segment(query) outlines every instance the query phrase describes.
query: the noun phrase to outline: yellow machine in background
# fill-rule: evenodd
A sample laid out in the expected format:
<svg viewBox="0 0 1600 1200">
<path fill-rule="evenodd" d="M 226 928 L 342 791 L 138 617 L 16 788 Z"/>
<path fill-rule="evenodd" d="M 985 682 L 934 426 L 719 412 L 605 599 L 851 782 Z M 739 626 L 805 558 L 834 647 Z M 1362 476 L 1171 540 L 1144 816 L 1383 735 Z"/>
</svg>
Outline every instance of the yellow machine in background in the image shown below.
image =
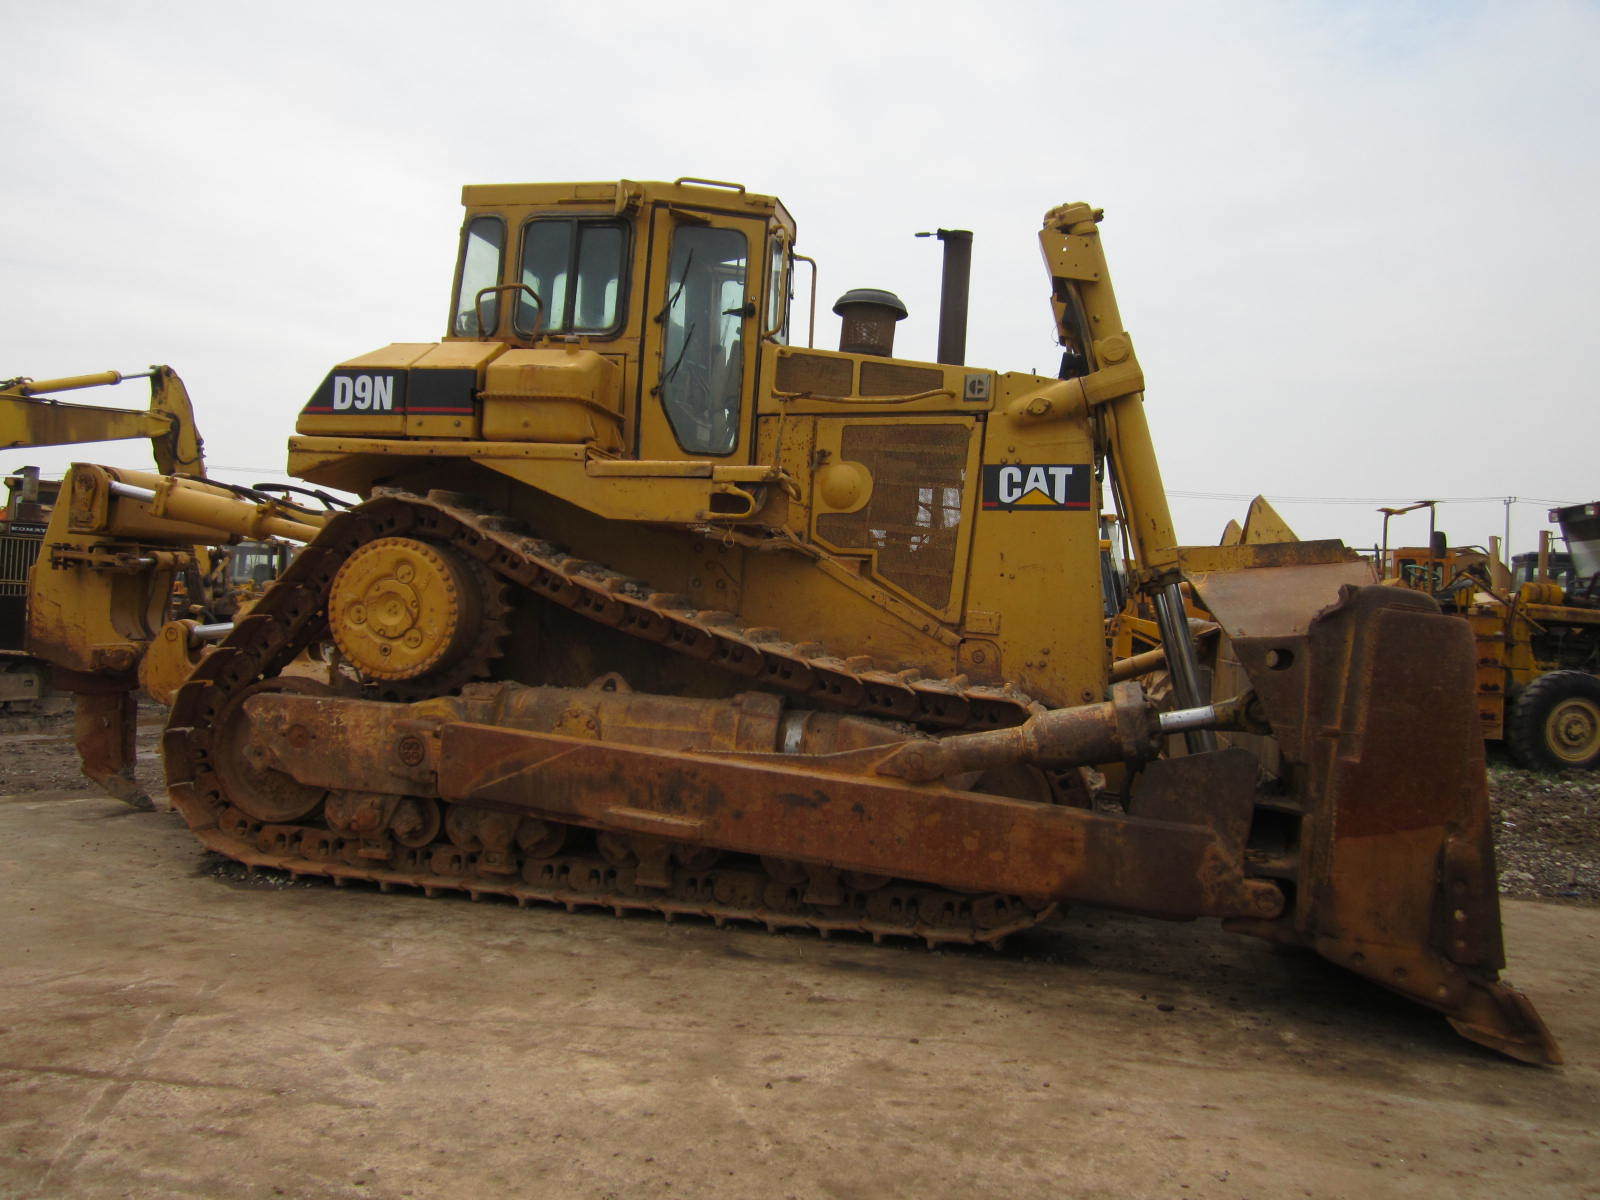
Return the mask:
<svg viewBox="0 0 1600 1200">
<path fill-rule="evenodd" d="M 49 688 L 49 665 L 23 651 L 26 625 L 28 574 L 40 551 L 45 525 L 59 489 L 59 481 L 42 479 L 38 468 L 29 466 L 5 477 L 7 500 L 0 518 L 0 713 L 30 716 L 53 711 L 67 699 Z"/>
<path fill-rule="evenodd" d="M 1503 961 L 1482 752 L 1471 701 L 1471 636 L 1426 596 L 1372 586 L 1372 568 L 1337 542 L 1178 547 L 1142 405 L 1145 381 L 1109 281 L 1097 210 L 1079 203 L 1050 210 L 1039 233 L 1064 362 L 1057 378 L 966 365 L 964 292 L 946 287 L 938 363 L 893 356 L 900 300 L 874 288 L 845 293 L 838 350 L 789 344 L 796 224 L 778 199 L 712 180 L 469 186 L 447 334 L 440 341 L 389 345 L 339 363 L 302 408 L 288 455 L 292 475 L 362 497 L 350 511 L 325 514 L 184 480 L 76 466 L 47 538 L 69 548 L 35 577 L 35 645 L 84 670 L 117 654 L 116 623 L 81 620 L 92 587 L 115 614 L 116 589 L 94 571 L 107 530 L 159 553 L 211 535 L 287 537 L 307 543 L 283 575 L 203 658 L 190 653 L 163 742 L 171 798 L 202 843 L 241 862 L 376 884 L 945 942 L 996 942 L 1075 901 L 1171 918 L 1214 917 L 1243 932 L 1306 947 L 1446 1014 L 1464 1035 L 1528 1061 L 1557 1062 L 1560 1051 L 1525 998 L 1496 979 Z M 1166 713 L 1114 666 L 1106 643 L 1100 512 L 1113 509 L 1127 540 L 1128 578 L 1162 637 L 1173 700 Z M 1198 647 L 1186 617 L 1198 605 L 1217 627 Z M 969 240 L 943 231 L 953 271 Z"/>
<path fill-rule="evenodd" d="M 1476 692 L 1480 727 L 1486 740 L 1502 741 L 1519 765 L 1540 769 L 1600 767 L 1600 551 L 1600 524 L 1595 503 L 1550 511 L 1549 520 L 1560 525 L 1572 552 L 1561 580 L 1553 569 L 1548 533 L 1542 533 L 1540 553 L 1516 556 L 1515 569 L 1508 572 L 1493 548 L 1451 547 L 1441 533 L 1428 546 L 1387 549 L 1383 572 L 1388 583 L 1430 594 L 1445 611 L 1467 619 L 1477 647 Z"/>
<path fill-rule="evenodd" d="M 112 371 L 43 381 L 20 377 L 0 382 L 0 451 L 129 439 L 149 439 L 157 468 L 161 473 L 204 476 L 203 446 L 186 389 L 172 369 L 158 365 L 146 371 L 125 374 Z M 8 480 L 9 498 L 4 520 L 0 522 L 0 705 L 21 712 L 41 711 L 59 693 L 52 690 L 48 664 L 24 650 L 28 577 L 43 545 L 44 528 L 59 492 L 60 482 L 41 478 L 36 468 L 24 467 Z M 131 379 L 150 380 L 150 402 L 147 409 L 120 409 L 62 402 L 53 394 L 116 385 Z M 84 686 L 99 686 L 99 680 L 86 680 Z"/>
<path fill-rule="evenodd" d="M 116 522 L 92 502 L 92 470 L 75 471 L 62 483 L 40 479 L 37 471 L 26 467 L 16 478 L 0 543 L 0 699 L 17 703 L 45 696 L 52 686 L 74 695 L 77 745 L 87 774 L 111 793 L 140 808 L 151 804 L 130 773 L 135 716 L 133 692 L 142 679 L 155 697 L 168 700 L 197 651 L 188 631 L 205 623 L 193 619 L 166 633 L 167 622 L 184 610 L 228 615 L 261 591 L 262 581 L 236 582 L 227 575 L 228 553 L 215 550 L 217 541 L 237 540 L 214 525 L 160 526 L 137 520 Z M 148 438 L 158 473 L 150 480 L 204 480 L 204 452 L 187 389 L 171 367 L 157 365 L 142 373 L 107 372 L 52 380 L 13 379 L 0 386 L 0 450 Z M 52 394 L 118 384 L 139 377 L 151 381 L 148 409 L 120 409 L 61 402 Z M 279 544 L 256 543 L 245 558 L 253 568 L 283 554 Z M 231 498 L 240 490 L 195 483 L 214 495 Z M 152 645 L 165 652 L 145 663 Z"/>
<path fill-rule="evenodd" d="M 146 371 L 125 374 L 113 371 L 38 381 L 22 377 L 0 382 L 0 450 L 53 446 L 130 439 L 150 439 L 158 472 L 165 474 L 205 475 L 203 447 L 186 387 L 169 366 L 155 366 Z M 134 378 L 149 378 L 152 391 L 147 410 L 117 409 L 63 402 L 52 398 L 53 393 L 116 385 Z"/>
</svg>

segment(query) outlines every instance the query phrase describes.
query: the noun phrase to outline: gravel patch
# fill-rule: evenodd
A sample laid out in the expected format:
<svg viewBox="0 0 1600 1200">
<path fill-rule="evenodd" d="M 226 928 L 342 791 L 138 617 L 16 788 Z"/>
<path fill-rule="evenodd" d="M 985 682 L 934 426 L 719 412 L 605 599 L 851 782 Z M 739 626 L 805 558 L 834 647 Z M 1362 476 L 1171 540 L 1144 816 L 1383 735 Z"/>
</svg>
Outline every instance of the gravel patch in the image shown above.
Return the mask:
<svg viewBox="0 0 1600 1200">
<path fill-rule="evenodd" d="M 1501 891 L 1509 896 L 1563 900 L 1592 904 L 1600 903 L 1600 770 L 1545 773 L 1522 770 L 1505 760 L 1490 759 L 1489 782 Z"/>
</svg>

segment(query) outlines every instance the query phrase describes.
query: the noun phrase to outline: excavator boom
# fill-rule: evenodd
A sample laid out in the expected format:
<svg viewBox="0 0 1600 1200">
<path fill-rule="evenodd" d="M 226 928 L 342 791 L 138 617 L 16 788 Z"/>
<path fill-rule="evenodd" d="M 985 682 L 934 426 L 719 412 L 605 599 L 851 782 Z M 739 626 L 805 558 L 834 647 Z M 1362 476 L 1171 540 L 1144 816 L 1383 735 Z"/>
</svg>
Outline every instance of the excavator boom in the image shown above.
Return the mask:
<svg viewBox="0 0 1600 1200">
<path fill-rule="evenodd" d="M 157 365 L 147 371 L 124 374 L 113 371 L 49 380 L 16 379 L 0 383 L 0 450 L 146 438 L 151 440 L 158 472 L 204 477 L 203 447 L 185 385 L 170 367 Z M 119 409 L 69 403 L 49 398 L 51 393 L 114 385 L 133 378 L 149 378 L 151 385 L 151 402 L 147 410 Z"/>
</svg>

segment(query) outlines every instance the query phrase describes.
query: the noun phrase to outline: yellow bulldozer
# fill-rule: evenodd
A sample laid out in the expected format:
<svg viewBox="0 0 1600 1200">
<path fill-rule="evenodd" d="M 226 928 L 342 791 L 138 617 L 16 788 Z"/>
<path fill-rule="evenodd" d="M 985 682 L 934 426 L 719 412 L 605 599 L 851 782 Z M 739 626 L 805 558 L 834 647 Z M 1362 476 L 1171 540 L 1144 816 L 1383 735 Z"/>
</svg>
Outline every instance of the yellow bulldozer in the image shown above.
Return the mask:
<svg viewBox="0 0 1600 1200">
<path fill-rule="evenodd" d="M 347 358 L 309 396 L 289 445 L 290 474 L 361 498 L 338 513 L 171 477 L 78 465 L 47 537 L 70 549 L 35 570 L 36 611 L 74 617 L 35 627 L 37 649 L 87 670 L 118 657 L 117 592 L 94 558 L 98 538 L 132 539 L 149 555 L 208 536 L 292 537 L 305 548 L 256 604 L 203 651 L 189 630 L 146 654 L 177 687 L 162 745 L 171 799 L 202 844 L 246 864 L 391 887 L 949 943 L 997 943 L 1075 901 L 1164 918 L 1218 918 L 1231 929 L 1314 952 L 1443 1013 L 1467 1037 L 1528 1062 L 1559 1062 L 1558 1047 L 1525 997 L 1498 979 L 1503 953 L 1469 631 L 1424 595 L 1375 586 L 1370 566 L 1336 542 L 1177 545 L 1143 408 L 1144 379 L 1109 283 L 1098 209 L 1075 203 L 1050 210 L 1040 234 L 1063 361 L 1057 378 L 966 365 L 964 291 L 946 286 L 938 363 L 895 358 L 896 296 L 865 288 L 842 296 L 839 350 L 791 340 L 797 226 L 779 199 L 724 182 L 469 185 L 446 336 Z M 1165 650 L 1173 701 L 1163 712 L 1107 651 L 1099 520 L 1114 507 Z M 1186 619 L 1186 596 L 1199 596 L 1218 629 L 1197 644 Z M 956 279 L 969 241 L 943 230 Z"/>
</svg>

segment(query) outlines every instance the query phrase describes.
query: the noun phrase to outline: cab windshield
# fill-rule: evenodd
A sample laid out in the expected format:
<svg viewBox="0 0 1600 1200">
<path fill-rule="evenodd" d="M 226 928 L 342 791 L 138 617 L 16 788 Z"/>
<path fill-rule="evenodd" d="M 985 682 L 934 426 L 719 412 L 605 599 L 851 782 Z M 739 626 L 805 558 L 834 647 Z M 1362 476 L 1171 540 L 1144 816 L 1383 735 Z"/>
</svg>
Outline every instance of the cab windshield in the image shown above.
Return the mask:
<svg viewBox="0 0 1600 1200">
<path fill-rule="evenodd" d="M 540 217 L 524 225 L 519 280 L 525 287 L 518 291 L 513 323 L 516 334 L 525 338 L 544 333 L 601 334 L 615 329 L 621 322 L 621 301 L 626 255 L 626 228 L 618 222 Z"/>
</svg>

